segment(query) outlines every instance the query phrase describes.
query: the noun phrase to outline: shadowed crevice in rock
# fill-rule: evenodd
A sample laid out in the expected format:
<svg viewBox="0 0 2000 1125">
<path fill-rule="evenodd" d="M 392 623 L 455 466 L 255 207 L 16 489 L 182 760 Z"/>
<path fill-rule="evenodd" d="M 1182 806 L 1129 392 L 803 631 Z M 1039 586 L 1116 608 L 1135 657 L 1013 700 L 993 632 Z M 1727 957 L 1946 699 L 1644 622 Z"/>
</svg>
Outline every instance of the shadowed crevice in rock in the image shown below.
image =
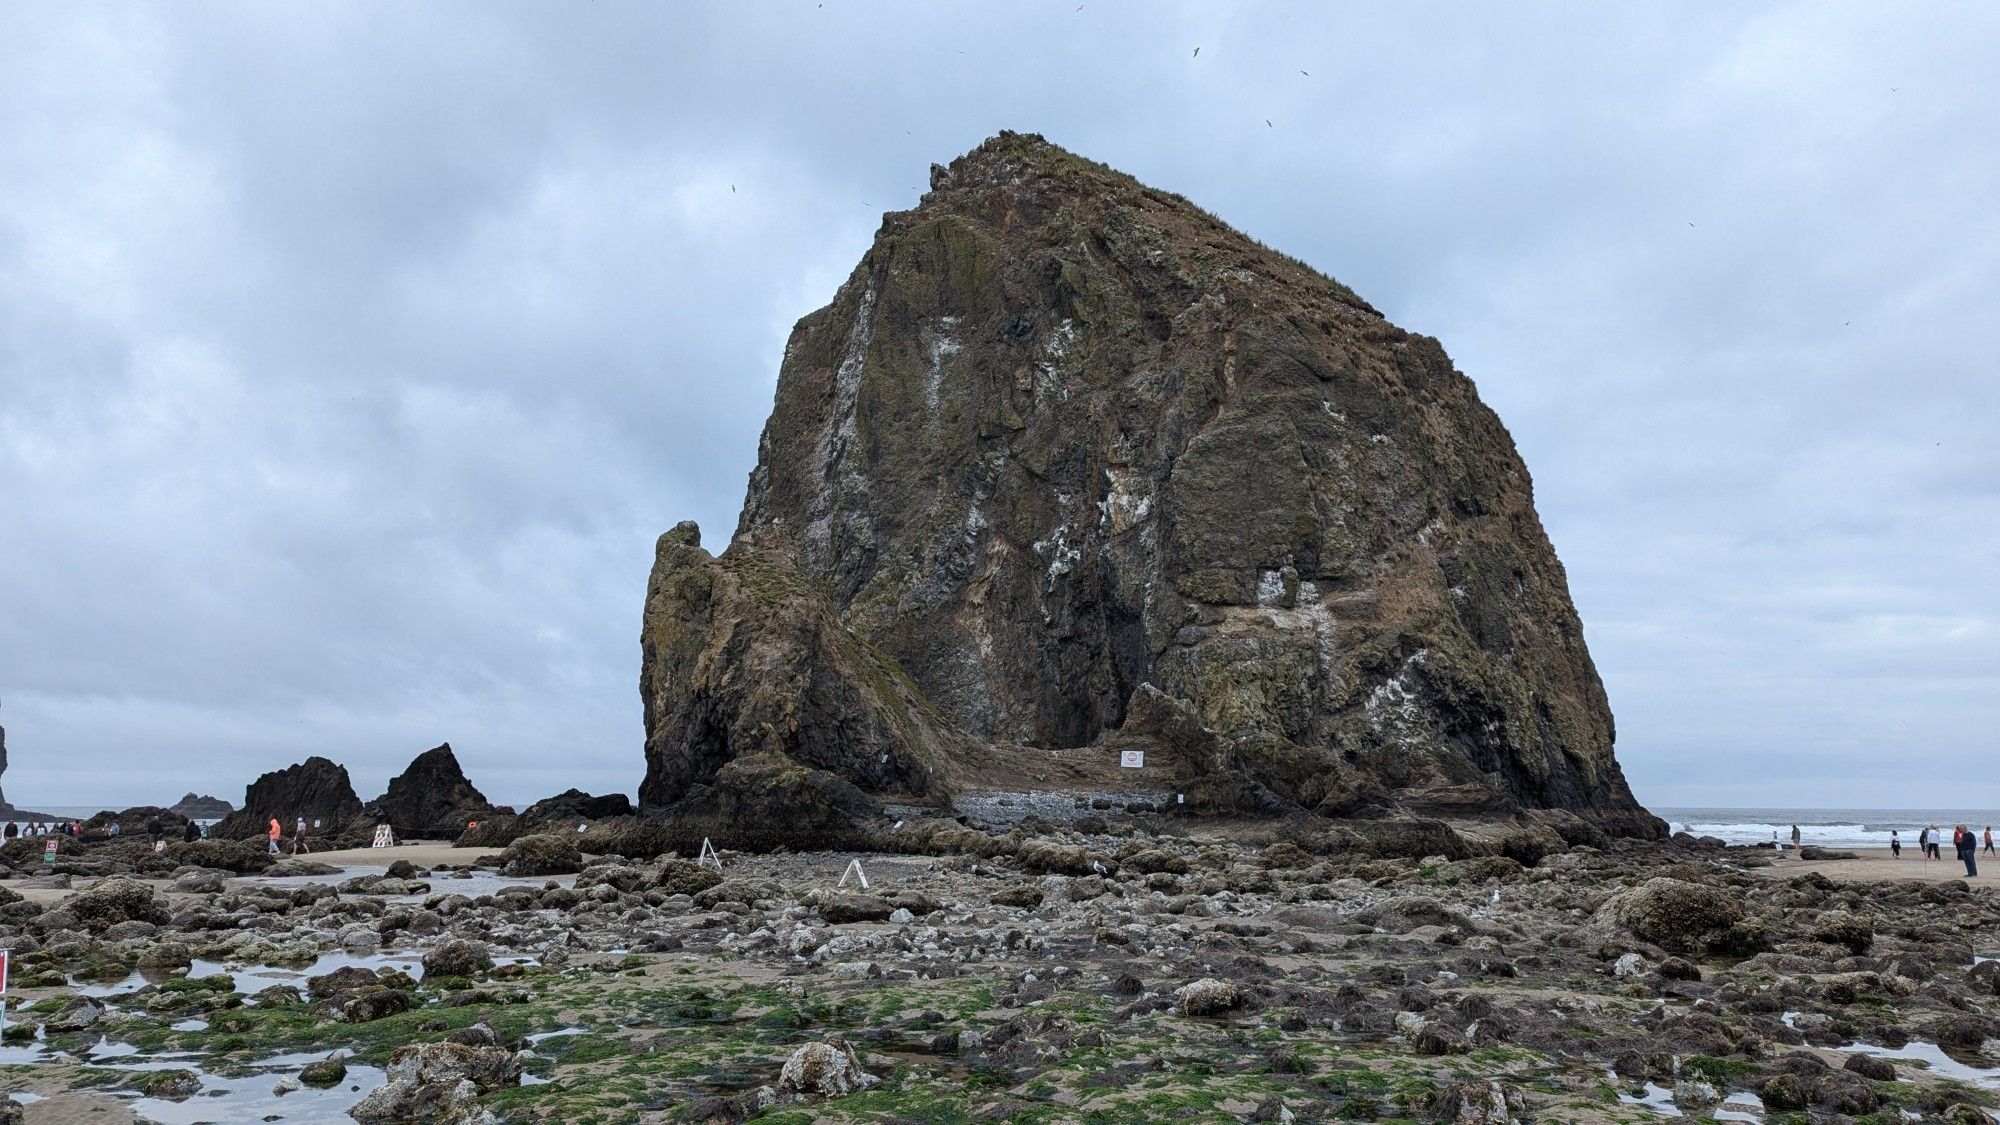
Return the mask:
<svg viewBox="0 0 2000 1125">
<path fill-rule="evenodd" d="M 919 207 L 886 216 L 873 246 L 832 301 L 794 328 L 734 541 L 715 559 L 688 524 L 662 538 L 647 602 L 642 683 L 648 734 L 645 809 L 709 800 L 734 763 L 754 761 L 761 791 L 794 768 L 826 774 L 873 798 L 930 799 L 956 790 L 1117 783 L 1114 748 L 1149 749 L 1203 810 L 1504 818 L 1529 810 L 1562 810 L 1609 832 L 1657 836 L 1664 828 L 1635 802 L 1613 755 L 1613 720 L 1556 557 L 1533 508 L 1530 479 L 1505 429 L 1434 340 L 1398 329 L 1344 286 L 1239 234 L 1193 205 L 1028 135 L 1001 134 L 933 175 Z"/>
</svg>

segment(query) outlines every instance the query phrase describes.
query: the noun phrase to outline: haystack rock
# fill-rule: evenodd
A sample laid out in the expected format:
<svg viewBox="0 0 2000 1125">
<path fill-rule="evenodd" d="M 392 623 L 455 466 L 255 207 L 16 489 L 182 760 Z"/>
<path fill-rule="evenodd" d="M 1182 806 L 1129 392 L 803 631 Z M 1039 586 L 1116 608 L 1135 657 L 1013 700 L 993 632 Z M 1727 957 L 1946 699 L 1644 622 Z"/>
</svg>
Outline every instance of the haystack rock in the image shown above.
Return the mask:
<svg viewBox="0 0 2000 1125">
<path fill-rule="evenodd" d="M 246 789 L 243 807 L 220 821 L 210 834 L 226 838 L 262 837 L 271 818 L 276 817 L 288 837 L 297 818 L 303 817 L 310 827 L 316 820 L 324 831 L 342 831 L 362 812 L 362 803 L 353 791 L 347 769 L 323 757 L 314 756 L 301 763 L 262 775 Z"/>
<path fill-rule="evenodd" d="M 1529 476 L 1504 427 L 1434 340 L 1398 329 L 1345 286 L 1230 229 L 1198 207 L 1029 135 L 1002 134 L 933 174 L 918 208 L 887 215 L 872 247 L 832 301 L 793 329 L 741 519 L 727 551 L 711 557 L 690 524 L 661 537 L 641 637 L 648 768 L 641 805 L 669 814 L 730 804 L 754 815 L 776 794 L 811 793 L 813 817 L 881 801 L 937 803 L 987 792 L 1153 788 L 1208 811 L 1304 809 L 1342 817 L 1427 816 L 1500 821 L 1543 809 L 1617 833 L 1657 837 L 1664 827 L 1636 804 L 1613 754 L 1613 719 L 1556 557 L 1533 508 Z M 1144 769 L 1120 770 L 1117 750 L 1144 751 Z"/>
<path fill-rule="evenodd" d="M 372 820 L 393 826 L 398 835 L 455 836 L 465 828 L 467 819 L 492 810 L 492 806 L 464 773 L 449 742 L 419 754 L 402 774 L 391 780 L 384 795 L 366 804 L 364 811 Z"/>
</svg>

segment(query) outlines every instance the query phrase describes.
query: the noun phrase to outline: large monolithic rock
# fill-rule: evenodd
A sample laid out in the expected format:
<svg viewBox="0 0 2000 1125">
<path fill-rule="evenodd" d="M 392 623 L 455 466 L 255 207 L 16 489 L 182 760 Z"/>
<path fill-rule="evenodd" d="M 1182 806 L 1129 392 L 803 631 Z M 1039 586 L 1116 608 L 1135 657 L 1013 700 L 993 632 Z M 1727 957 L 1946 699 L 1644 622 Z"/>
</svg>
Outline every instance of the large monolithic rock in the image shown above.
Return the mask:
<svg viewBox="0 0 2000 1125">
<path fill-rule="evenodd" d="M 325 832 L 345 830 L 362 810 L 362 803 L 353 791 L 347 769 L 323 757 L 314 756 L 301 763 L 262 775 L 246 788 L 243 806 L 217 824 L 211 834 L 225 838 L 261 837 L 266 831 L 269 819 L 276 816 L 287 839 L 292 834 L 296 818 L 304 817 L 310 826 L 317 819 Z"/>
<path fill-rule="evenodd" d="M 391 825 L 399 835 L 455 835 L 465 829 L 467 818 L 475 818 L 493 807 L 465 775 L 448 742 L 419 754 L 402 774 L 391 780 L 385 793 L 365 806 L 364 812 L 379 823 Z"/>
<path fill-rule="evenodd" d="M 648 599 L 644 641 L 648 768 L 641 804 L 667 805 L 747 756 L 784 759 L 885 797 L 1008 784 L 1008 765 L 1072 748 L 1154 748 L 1180 785 L 1203 783 L 1245 809 L 1295 806 L 1335 815 L 1434 814 L 1475 817 L 1562 808 L 1615 832 L 1657 836 L 1663 827 L 1636 804 L 1613 756 L 1613 720 L 1555 554 L 1533 508 L 1529 476 L 1503 426 L 1434 340 L 1400 330 L 1344 286 L 1235 232 L 1192 204 L 1026 135 L 1001 134 L 933 175 L 920 207 L 886 216 L 874 244 L 832 302 L 793 329 L 738 530 L 727 552 L 711 560 L 685 526 L 663 537 Z"/>
</svg>

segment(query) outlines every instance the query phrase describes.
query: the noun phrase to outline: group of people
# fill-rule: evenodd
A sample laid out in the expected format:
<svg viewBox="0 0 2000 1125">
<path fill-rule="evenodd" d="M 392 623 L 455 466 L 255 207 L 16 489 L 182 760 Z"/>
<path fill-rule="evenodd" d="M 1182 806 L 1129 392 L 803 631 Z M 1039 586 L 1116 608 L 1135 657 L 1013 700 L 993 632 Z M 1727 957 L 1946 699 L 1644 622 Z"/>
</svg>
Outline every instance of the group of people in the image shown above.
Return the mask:
<svg viewBox="0 0 2000 1125">
<path fill-rule="evenodd" d="M 86 825 L 77 821 L 19 823 L 11 820 L 0 831 L 0 836 L 10 840 L 22 837 L 54 836 L 81 839 Z M 165 826 L 157 815 L 148 821 L 147 832 L 149 838 L 157 847 L 164 844 Z M 207 827 L 189 819 L 181 833 L 184 840 L 190 842 L 207 837 Z M 106 835 L 115 838 L 122 836 L 122 824 L 113 820 L 106 829 Z"/>
<path fill-rule="evenodd" d="M 1967 877 L 1977 876 L 1976 856 L 1983 850 L 1988 855 L 1996 852 L 1992 826 L 1985 826 L 1982 833 L 1975 833 L 1966 825 L 1958 824 L 1951 833 L 1951 840 L 1956 858 L 1965 865 Z M 1934 823 L 1920 830 L 1918 841 L 1920 851 L 1926 860 L 1940 859 L 1944 833 L 1938 824 Z M 1890 843 L 1893 858 L 1900 858 L 1902 847 L 1898 832 L 1892 829 Z"/>
</svg>

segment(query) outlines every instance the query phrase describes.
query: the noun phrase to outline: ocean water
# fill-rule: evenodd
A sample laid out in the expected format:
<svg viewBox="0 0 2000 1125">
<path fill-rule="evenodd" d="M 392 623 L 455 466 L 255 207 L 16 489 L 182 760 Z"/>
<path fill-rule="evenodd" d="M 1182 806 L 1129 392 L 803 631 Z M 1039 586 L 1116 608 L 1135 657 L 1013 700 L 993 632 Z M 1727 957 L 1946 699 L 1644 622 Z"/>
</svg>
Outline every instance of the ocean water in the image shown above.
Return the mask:
<svg viewBox="0 0 2000 1125">
<path fill-rule="evenodd" d="M 1655 807 L 1650 811 L 1670 823 L 1672 830 L 1716 837 L 1733 844 L 1768 843 L 1774 836 L 1789 843 L 1792 825 L 1798 825 L 1803 844 L 1840 848 L 1887 848 L 1892 828 L 1906 847 L 1914 847 L 1919 830 L 1936 823 L 1948 834 L 1954 825 L 1964 823 L 1978 833 L 1990 824 L 2000 833 L 2000 810 L 1984 809 L 1744 809 Z"/>
</svg>

